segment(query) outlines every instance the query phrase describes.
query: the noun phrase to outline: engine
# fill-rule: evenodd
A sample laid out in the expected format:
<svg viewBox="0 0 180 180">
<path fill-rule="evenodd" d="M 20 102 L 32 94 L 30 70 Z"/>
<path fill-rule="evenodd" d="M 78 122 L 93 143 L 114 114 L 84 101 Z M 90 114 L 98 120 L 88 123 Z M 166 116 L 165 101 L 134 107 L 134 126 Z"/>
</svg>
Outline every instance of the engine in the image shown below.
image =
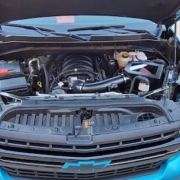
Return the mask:
<svg viewBox="0 0 180 180">
<path fill-rule="evenodd" d="M 168 83 L 165 78 L 169 77 L 168 74 L 165 74 L 168 64 L 162 55 L 146 54 L 143 52 L 136 51 L 130 52 L 121 52 L 115 51 L 108 54 L 104 53 L 100 54 L 89 54 L 85 53 L 79 54 L 67 54 L 57 55 L 41 56 L 34 58 L 25 59 L 20 61 L 2 61 L 0 65 L 0 81 L 1 85 L 0 90 L 6 92 L 22 96 L 28 96 L 26 95 L 34 96 L 38 93 L 43 94 L 57 95 L 62 94 L 74 94 L 91 93 L 116 92 L 124 94 L 140 94 L 155 90 L 162 87 Z"/>
<path fill-rule="evenodd" d="M 50 84 L 50 91 L 53 91 L 53 93 L 56 93 L 61 91 L 62 93 L 62 88 L 68 92 L 74 92 L 74 88 L 75 84 L 84 83 L 86 82 L 91 83 L 97 81 L 102 80 L 101 74 L 100 71 L 99 66 L 96 59 L 94 60 L 90 57 L 83 55 L 68 55 L 68 56 L 63 59 L 63 60 L 58 62 L 58 67 L 60 67 L 60 69 L 54 69 L 53 76 L 57 76 L 56 77 Z"/>
<path fill-rule="evenodd" d="M 82 55 L 70 55 L 66 57 L 65 57 L 63 61 L 62 62 L 61 69 L 60 73 L 55 72 L 55 74 L 58 74 L 55 79 L 51 82 L 50 90 L 53 94 L 66 93 L 89 93 L 104 92 L 108 92 L 114 89 L 123 89 L 120 87 L 124 87 L 126 83 L 129 83 L 130 79 L 127 75 L 126 78 L 123 74 L 113 77 L 107 78 L 104 70 L 100 68 L 98 61 L 98 59 L 99 58 Z M 110 62 L 114 67 L 115 61 L 114 63 Z M 110 69 L 114 70 L 112 68 L 112 67 Z"/>
</svg>

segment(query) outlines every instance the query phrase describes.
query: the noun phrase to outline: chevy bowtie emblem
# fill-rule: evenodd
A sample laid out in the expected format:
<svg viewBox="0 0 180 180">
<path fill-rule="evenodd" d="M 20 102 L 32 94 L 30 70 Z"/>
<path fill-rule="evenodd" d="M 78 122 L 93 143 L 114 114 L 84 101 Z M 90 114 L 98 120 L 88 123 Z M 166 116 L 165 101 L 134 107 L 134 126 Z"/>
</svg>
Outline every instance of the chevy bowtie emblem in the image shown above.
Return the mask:
<svg viewBox="0 0 180 180">
<path fill-rule="evenodd" d="M 105 168 L 110 164 L 111 160 L 107 161 L 100 162 L 90 161 L 80 161 L 77 163 L 65 163 L 63 167 L 62 168 L 62 169 L 75 170 L 81 172 L 88 172 L 95 171 L 97 169 Z"/>
</svg>

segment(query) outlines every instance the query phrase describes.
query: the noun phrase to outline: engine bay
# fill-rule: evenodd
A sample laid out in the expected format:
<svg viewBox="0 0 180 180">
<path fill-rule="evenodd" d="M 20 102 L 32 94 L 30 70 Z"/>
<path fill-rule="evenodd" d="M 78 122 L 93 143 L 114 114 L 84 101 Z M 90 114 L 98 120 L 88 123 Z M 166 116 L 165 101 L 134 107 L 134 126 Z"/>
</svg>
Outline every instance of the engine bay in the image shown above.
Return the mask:
<svg viewBox="0 0 180 180">
<path fill-rule="evenodd" d="M 164 95 L 162 92 L 164 87 L 170 86 L 178 80 L 178 68 L 173 68 L 170 64 L 167 58 L 157 51 L 151 52 L 143 52 L 138 50 L 130 51 L 118 51 L 116 50 L 110 53 L 82 53 L 47 55 L 30 58 L 11 60 L 0 60 L 0 91 L 19 96 L 36 96 L 44 94 L 53 95 L 55 96 L 65 94 L 101 93 L 114 92 L 124 94 L 135 94 L 141 96 L 151 94 L 147 97 L 151 99 L 160 100 Z M 9 97 L 4 99 L 6 102 L 10 101 Z"/>
</svg>

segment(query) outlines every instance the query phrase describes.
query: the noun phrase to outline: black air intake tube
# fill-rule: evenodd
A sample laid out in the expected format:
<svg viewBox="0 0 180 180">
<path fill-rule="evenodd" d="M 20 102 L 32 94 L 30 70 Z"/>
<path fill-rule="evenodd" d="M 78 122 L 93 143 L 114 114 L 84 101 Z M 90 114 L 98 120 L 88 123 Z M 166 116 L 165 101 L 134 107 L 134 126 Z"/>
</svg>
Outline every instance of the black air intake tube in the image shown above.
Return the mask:
<svg viewBox="0 0 180 180">
<path fill-rule="evenodd" d="M 116 84 L 124 87 L 124 86 L 130 82 L 130 78 L 128 77 L 126 77 L 122 75 L 118 75 L 118 76 L 113 77 L 105 80 L 93 83 L 89 83 L 79 82 L 78 80 L 77 84 L 74 85 L 74 92 L 77 93 L 89 93 L 104 92 L 108 92 L 109 88 L 114 84 Z"/>
</svg>

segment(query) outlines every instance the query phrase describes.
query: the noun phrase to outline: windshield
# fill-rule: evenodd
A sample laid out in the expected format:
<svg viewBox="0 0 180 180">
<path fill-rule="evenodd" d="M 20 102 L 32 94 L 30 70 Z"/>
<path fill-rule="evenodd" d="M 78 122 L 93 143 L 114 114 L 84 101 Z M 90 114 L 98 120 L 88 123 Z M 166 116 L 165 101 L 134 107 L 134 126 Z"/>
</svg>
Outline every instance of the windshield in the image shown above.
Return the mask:
<svg viewBox="0 0 180 180">
<path fill-rule="evenodd" d="M 141 29 L 146 30 L 152 32 L 156 30 L 157 26 L 157 24 L 152 22 L 152 21 L 140 19 L 123 17 L 105 16 L 58 16 L 54 17 L 47 17 L 28 19 L 24 20 L 12 21 L 9 23 L 18 24 L 29 25 L 47 28 L 50 28 L 56 31 L 67 32 L 67 29 L 72 28 L 76 28 L 90 26 L 101 26 L 120 25 L 125 25 L 125 28 L 130 29 Z M 5 26 L 4 25 L 3 30 L 12 30 L 12 27 Z M 88 32 L 92 33 L 92 31 L 81 31 L 80 34 L 88 33 Z M 13 32 L 17 34 L 19 32 L 15 32 L 13 27 Z"/>
</svg>

